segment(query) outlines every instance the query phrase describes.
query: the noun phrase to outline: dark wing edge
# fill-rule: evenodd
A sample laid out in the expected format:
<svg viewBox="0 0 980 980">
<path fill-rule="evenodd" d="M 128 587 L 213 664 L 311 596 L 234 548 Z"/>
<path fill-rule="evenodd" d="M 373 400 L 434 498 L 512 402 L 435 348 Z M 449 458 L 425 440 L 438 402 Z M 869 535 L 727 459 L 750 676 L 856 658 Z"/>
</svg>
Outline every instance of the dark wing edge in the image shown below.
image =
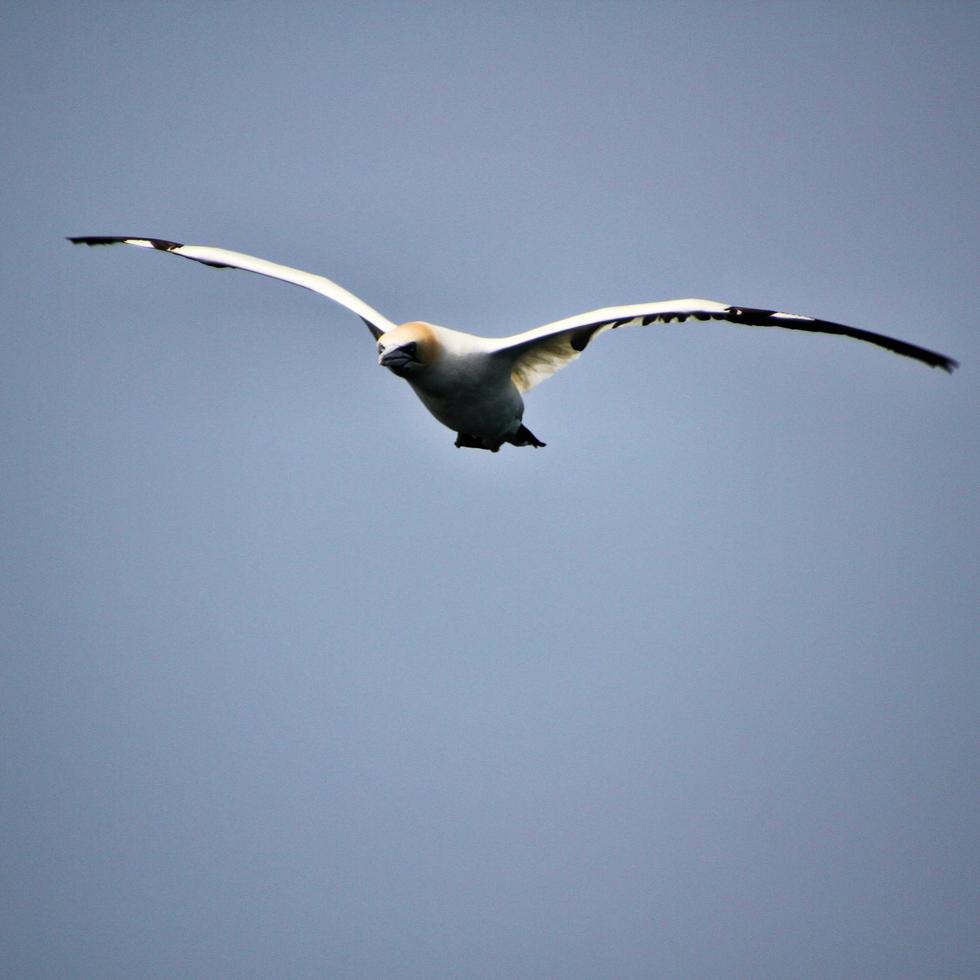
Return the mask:
<svg viewBox="0 0 980 980">
<path fill-rule="evenodd" d="M 191 246 L 163 239 L 133 236 L 70 236 L 66 238 L 70 243 L 94 246 L 105 246 L 119 244 L 135 245 L 171 253 L 213 268 L 230 269 L 240 269 L 265 275 L 313 290 L 348 308 L 362 320 L 376 340 L 394 325 L 353 294 L 324 277 L 305 272 L 245 254 L 208 246 Z M 376 317 L 380 323 L 375 323 L 368 317 Z M 202 258 L 202 252 L 209 256 Z"/>
<path fill-rule="evenodd" d="M 177 250 L 183 248 L 185 244 L 154 238 L 145 238 L 138 236 L 83 236 L 81 237 L 67 237 L 67 240 L 74 244 L 83 244 L 91 246 L 101 246 L 117 244 L 126 244 L 134 242 L 145 242 L 155 249 L 170 252 L 214 268 L 236 268 L 224 263 L 212 262 L 180 254 Z"/>
<path fill-rule="evenodd" d="M 773 327 L 845 336 L 870 343 L 950 373 L 960 365 L 955 359 L 911 343 L 870 331 L 812 317 L 740 306 L 728 306 L 724 310 L 664 311 L 591 323 L 573 330 L 570 337 L 570 345 L 578 352 L 583 351 L 596 333 L 604 329 L 614 329 L 628 325 L 649 325 L 653 323 L 685 322 L 689 317 L 701 321 L 715 320 L 760 327 Z"/>
<path fill-rule="evenodd" d="M 386 332 L 374 324 L 365 317 L 361 316 L 359 317 L 377 341 Z"/>
</svg>

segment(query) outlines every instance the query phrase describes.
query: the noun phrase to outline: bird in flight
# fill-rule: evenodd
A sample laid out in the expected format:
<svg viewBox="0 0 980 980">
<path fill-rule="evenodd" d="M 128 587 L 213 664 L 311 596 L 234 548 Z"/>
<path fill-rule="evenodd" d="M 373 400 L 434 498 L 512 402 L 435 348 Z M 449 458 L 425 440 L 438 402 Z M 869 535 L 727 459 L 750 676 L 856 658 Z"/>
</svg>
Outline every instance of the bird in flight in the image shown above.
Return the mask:
<svg viewBox="0 0 980 980">
<path fill-rule="evenodd" d="M 238 252 L 207 246 L 187 245 L 155 238 L 84 236 L 67 239 L 75 244 L 98 245 L 124 244 L 167 252 L 217 268 L 238 268 L 308 288 L 342 305 L 362 319 L 375 338 L 379 364 L 408 382 L 433 417 L 456 433 L 455 446 L 498 451 L 502 445 L 541 447 L 545 446 L 523 423 L 523 394 L 580 356 L 599 333 L 627 326 L 645 326 L 656 323 L 718 320 L 745 325 L 775 327 L 846 336 L 867 342 L 951 373 L 958 363 L 953 359 L 907 342 L 865 330 L 808 316 L 695 299 L 681 299 L 605 308 L 573 316 L 504 338 L 486 338 L 420 321 L 395 324 L 353 294 L 327 278 Z"/>
</svg>

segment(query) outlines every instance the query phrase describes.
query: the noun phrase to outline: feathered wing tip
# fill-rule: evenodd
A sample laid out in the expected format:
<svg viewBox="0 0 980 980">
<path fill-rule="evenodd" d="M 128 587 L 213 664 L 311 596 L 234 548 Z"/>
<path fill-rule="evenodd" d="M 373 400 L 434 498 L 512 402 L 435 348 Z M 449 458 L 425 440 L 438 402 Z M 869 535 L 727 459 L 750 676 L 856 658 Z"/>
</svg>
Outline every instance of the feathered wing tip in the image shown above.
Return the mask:
<svg viewBox="0 0 980 980">
<path fill-rule="evenodd" d="M 768 327 L 779 327 L 805 331 L 840 335 L 867 342 L 950 373 L 960 365 L 956 360 L 945 355 L 899 339 L 854 327 L 802 315 L 738 307 L 729 307 L 722 318 L 734 323 Z"/>
<path fill-rule="evenodd" d="M 182 247 L 183 244 L 159 239 L 143 238 L 136 236 L 123 237 L 117 236 L 81 236 L 79 237 L 69 237 L 65 239 L 75 244 L 86 244 L 91 246 L 117 244 L 130 244 L 139 245 L 170 251 Z"/>
<path fill-rule="evenodd" d="M 496 352 L 511 358 L 513 380 L 520 390 L 526 391 L 577 358 L 599 333 L 628 326 L 646 326 L 657 323 L 716 320 L 745 325 L 780 328 L 846 336 L 869 343 L 951 373 L 958 365 L 956 359 L 896 338 L 809 316 L 731 305 L 704 299 L 682 299 L 602 309 L 571 317 L 501 340 L 495 347 Z"/>
<path fill-rule="evenodd" d="M 126 244 L 146 248 L 151 248 L 176 254 L 181 254 L 179 250 L 186 248 L 184 244 L 161 239 L 150 238 L 104 236 L 90 236 L 88 237 L 70 237 L 66 239 L 75 244 L 85 244 L 91 246 L 102 246 L 116 244 Z M 230 264 L 198 258 L 194 260 L 213 268 L 236 268 Z"/>
<path fill-rule="evenodd" d="M 368 327 L 375 339 L 396 325 L 352 293 L 325 277 L 268 261 L 254 256 L 209 246 L 188 245 L 163 239 L 113 236 L 79 236 L 66 239 L 75 244 L 94 246 L 122 244 L 168 252 L 214 268 L 234 268 L 263 275 L 312 290 L 338 303 L 357 315 Z"/>
</svg>

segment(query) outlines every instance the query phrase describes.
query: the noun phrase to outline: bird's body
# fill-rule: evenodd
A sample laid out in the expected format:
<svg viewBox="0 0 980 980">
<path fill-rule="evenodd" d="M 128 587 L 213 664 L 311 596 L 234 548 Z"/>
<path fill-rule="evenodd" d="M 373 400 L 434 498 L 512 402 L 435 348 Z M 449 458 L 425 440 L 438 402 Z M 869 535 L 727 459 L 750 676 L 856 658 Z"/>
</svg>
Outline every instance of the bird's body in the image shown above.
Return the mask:
<svg viewBox="0 0 980 980">
<path fill-rule="evenodd" d="M 462 332 L 418 321 L 399 326 L 378 338 L 379 362 L 407 381 L 432 415 L 441 423 L 457 433 L 459 445 L 496 451 L 502 443 L 514 440 L 521 430 L 524 405 L 521 395 L 513 380 L 510 358 L 493 350 L 493 341 Z M 399 364 L 398 359 L 407 348 L 418 355 Z"/>
<path fill-rule="evenodd" d="M 92 245 L 126 244 L 166 251 L 218 268 L 239 268 L 309 288 L 347 307 L 364 321 L 376 339 L 379 363 L 408 382 L 430 413 L 441 423 L 457 433 L 456 446 L 497 451 L 502 444 L 545 446 L 523 424 L 523 393 L 578 357 L 597 334 L 620 327 L 697 320 L 722 320 L 735 323 L 842 335 L 865 341 L 949 372 L 958 365 L 952 358 L 891 337 L 803 315 L 729 305 L 710 300 L 686 299 L 607 308 L 574 316 L 505 338 L 487 338 L 415 320 L 397 326 L 351 293 L 326 278 L 244 254 L 207 246 L 190 246 L 159 239 L 108 237 L 75 237 L 71 242 Z"/>
</svg>

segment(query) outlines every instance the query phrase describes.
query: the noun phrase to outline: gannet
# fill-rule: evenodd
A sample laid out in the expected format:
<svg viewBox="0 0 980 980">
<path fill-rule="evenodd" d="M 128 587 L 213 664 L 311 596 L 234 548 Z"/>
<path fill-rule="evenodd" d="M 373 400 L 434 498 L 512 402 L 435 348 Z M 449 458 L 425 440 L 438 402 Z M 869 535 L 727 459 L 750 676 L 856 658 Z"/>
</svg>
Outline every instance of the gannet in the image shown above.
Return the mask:
<svg viewBox="0 0 980 980">
<path fill-rule="evenodd" d="M 396 325 L 353 294 L 327 278 L 238 252 L 208 246 L 188 245 L 155 238 L 86 236 L 68 238 L 74 244 L 99 245 L 124 244 L 166 252 L 218 268 L 237 268 L 298 285 L 326 296 L 359 316 L 375 338 L 379 364 L 408 383 L 435 419 L 456 433 L 455 446 L 498 451 L 502 445 L 544 447 L 523 423 L 524 404 L 522 395 L 578 357 L 598 334 L 622 327 L 674 322 L 720 320 L 738 324 L 842 335 L 868 342 L 949 372 L 959 365 L 951 358 L 898 339 L 809 316 L 696 299 L 682 299 L 603 308 L 573 316 L 504 338 L 486 338 L 417 320 Z"/>
</svg>

